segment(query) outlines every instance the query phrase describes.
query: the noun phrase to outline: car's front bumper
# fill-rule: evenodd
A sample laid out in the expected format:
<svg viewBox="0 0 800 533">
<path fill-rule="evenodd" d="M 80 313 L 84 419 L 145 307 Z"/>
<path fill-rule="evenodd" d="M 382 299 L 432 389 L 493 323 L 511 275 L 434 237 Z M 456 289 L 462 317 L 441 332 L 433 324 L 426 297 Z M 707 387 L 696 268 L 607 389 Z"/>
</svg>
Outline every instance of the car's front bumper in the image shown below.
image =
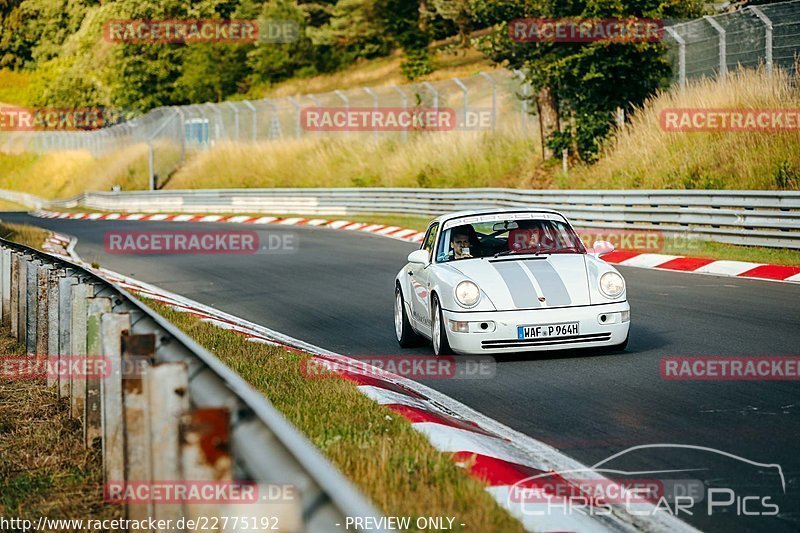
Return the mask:
<svg viewBox="0 0 800 533">
<path fill-rule="evenodd" d="M 617 303 L 576 307 L 512 311 L 460 312 L 443 310 L 448 339 L 451 347 L 456 353 L 469 354 L 481 354 L 560 350 L 586 347 L 611 346 L 621 344 L 628 337 L 630 309 L 628 301 Z M 565 323 L 579 322 L 578 334 L 562 338 L 545 338 L 533 340 L 518 340 L 518 326 L 530 326 Z M 468 322 L 469 332 L 452 331 L 451 322 Z M 628 315 L 628 320 L 622 321 L 625 311 Z M 606 318 L 605 322 L 601 321 L 602 316 Z M 485 323 L 488 327 L 483 329 Z"/>
</svg>

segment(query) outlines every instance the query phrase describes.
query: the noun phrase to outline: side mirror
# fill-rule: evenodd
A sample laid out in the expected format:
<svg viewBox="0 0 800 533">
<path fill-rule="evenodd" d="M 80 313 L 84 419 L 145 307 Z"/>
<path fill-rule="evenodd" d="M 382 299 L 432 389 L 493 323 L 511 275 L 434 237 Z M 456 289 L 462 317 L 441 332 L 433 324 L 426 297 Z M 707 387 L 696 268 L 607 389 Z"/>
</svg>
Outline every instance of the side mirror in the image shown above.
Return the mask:
<svg viewBox="0 0 800 533">
<path fill-rule="evenodd" d="M 594 242 L 592 250 L 589 252 L 596 256 L 604 254 L 609 253 L 615 250 L 615 247 L 611 242 L 598 240 Z"/>
<path fill-rule="evenodd" d="M 428 264 L 429 252 L 423 249 L 419 249 L 412 252 L 408 255 L 407 259 L 409 263 L 426 265 Z"/>
</svg>

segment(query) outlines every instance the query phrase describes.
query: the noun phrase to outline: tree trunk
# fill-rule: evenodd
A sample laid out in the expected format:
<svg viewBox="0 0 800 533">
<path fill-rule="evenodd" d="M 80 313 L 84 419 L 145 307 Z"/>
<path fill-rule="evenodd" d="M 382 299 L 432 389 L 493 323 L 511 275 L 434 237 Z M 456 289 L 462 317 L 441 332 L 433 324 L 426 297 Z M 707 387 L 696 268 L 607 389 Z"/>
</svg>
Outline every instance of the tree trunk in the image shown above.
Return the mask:
<svg viewBox="0 0 800 533">
<path fill-rule="evenodd" d="M 546 86 L 539 91 L 536 100 L 539 117 L 543 159 L 546 160 L 555 156 L 554 152 L 546 144 L 547 138 L 554 133 L 560 131 L 557 100 L 552 88 Z"/>
</svg>

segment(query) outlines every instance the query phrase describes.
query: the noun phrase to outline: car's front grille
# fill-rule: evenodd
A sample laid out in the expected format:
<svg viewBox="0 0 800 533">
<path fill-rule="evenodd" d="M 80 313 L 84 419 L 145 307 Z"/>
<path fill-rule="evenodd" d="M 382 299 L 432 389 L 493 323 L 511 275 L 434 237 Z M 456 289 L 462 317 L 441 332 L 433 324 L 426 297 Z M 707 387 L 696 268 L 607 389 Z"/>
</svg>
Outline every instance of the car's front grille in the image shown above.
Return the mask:
<svg viewBox="0 0 800 533">
<path fill-rule="evenodd" d="M 515 339 L 486 340 L 481 342 L 482 348 L 487 349 L 520 347 L 533 346 L 544 346 L 570 344 L 586 342 L 597 342 L 608 341 L 611 337 L 611 333 L 597 333 L 595 334 L 575 335 L 556 338 L 526 339 L 523 340 Z"/>
</svg>

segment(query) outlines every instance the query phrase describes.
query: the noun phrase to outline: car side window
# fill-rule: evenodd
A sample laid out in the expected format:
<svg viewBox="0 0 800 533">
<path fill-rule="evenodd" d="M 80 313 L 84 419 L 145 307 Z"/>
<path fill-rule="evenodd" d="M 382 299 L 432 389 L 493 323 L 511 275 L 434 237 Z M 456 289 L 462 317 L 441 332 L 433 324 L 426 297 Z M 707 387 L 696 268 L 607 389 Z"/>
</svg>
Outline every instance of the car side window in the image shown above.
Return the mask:
<svg viewBox="0 0 800 533">
<path fill-rule="evenodd" d="M 438 231 L 439 224 L 437 223 L 430 226 L 424 239 L 421 248 L 427 251 L 430 259 Z"/>
</svg>

